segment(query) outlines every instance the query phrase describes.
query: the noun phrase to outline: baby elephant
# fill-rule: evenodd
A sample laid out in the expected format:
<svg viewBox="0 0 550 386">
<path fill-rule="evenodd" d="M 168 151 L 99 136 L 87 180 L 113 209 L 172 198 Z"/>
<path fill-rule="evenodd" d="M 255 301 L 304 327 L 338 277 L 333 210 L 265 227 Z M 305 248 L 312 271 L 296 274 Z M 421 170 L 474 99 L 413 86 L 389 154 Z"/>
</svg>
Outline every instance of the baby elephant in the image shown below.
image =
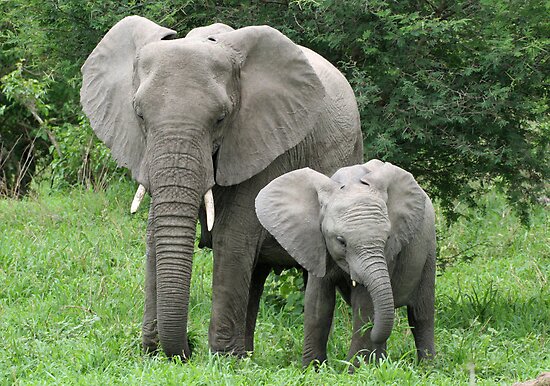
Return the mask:
<svg viewBox="0 0 550 386">
<path fill-rule="evenodd" d="M 261 223 L 287 252 L 310 273 L 306 289 L 303 364 L 307 365 L 315 360 L 326 361 L 326 347 L 335 305 L 335 291 L 337 287 L 353 310 L 353 333 L 348 359 L 354 358 L 357 354 L 368 357 L 373 353 L 379 358 L 385 353 L 386 342 L 392 330 L 394 319 L 394 308 L 406 305 L 419 359 L 434 357 L 434 295 L 436 244 L 434 211 L 431 201 L 409 172 L 387 162 L 372 160 L 364 164 L 339 169 L 331 178 L 307 168 L 290 172 L 279 177 L 262 189 L 256 199 L 256 212 Z"/>
</svg>

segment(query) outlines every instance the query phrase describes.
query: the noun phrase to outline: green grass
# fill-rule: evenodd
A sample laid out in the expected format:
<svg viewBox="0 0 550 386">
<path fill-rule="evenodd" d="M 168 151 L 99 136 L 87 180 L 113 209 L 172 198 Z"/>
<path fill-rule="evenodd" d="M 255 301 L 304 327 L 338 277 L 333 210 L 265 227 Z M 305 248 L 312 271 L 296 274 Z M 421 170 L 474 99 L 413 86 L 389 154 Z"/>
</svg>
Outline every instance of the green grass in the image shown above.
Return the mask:
<svg viewBox="0 0 550 386">
<path fill-rule="evenodd" d="M 349 308 L 340 301 L 329 346 L 330 361 L 317 372 L 301 369 L 302 317 L 299 300 L 286 307 L 280 305 L 281 280 L 270 280 L 259 315 L 255 354 L 242 361 L 208 354 L 207 337 L 210 309 L 212 256 L 209 252 L 196 249 L 194 263 L 189 330 L 195 346 L 194 355 L 188 364 L 174 363 L 163 358 L 144 356 L 140 350 L 140 327 L 143 299 L 146 203 L 134 217 L 128 213 L 134 186 L 121 184 L 99 193 L 77 190 L 66 193 L 42 193 L 22 201 L 0 200 L 0 384 L 125 385 L 172 384 L 287 385 L 386 384 L 405 385 L 428 384 L 468 384 L 473 377 L 480 384 L 507 384 L 536 377 L 540 372 L 550 370 L 550 290 L 549 279 L 550 255 L 547 208 L 536 208 L 532 228 L 524 228 L 499 196 L 492 193 L 483 198 L 486 211 L 466 211 L 470 216 L 448 227 L 440 217 L 438 223 L 440 257 L 446 268 L 438 272 L 436 292 L 436 344 L 438 355 L 433 364 L 416 364 L 413 340 L 408 328 L 404 310 L 399 310 L 394 330 L 388 344 L 389 358 L 379 366 L 365 365 L 350 376 L 344 361 L 351 331 Z"/>
</svg>

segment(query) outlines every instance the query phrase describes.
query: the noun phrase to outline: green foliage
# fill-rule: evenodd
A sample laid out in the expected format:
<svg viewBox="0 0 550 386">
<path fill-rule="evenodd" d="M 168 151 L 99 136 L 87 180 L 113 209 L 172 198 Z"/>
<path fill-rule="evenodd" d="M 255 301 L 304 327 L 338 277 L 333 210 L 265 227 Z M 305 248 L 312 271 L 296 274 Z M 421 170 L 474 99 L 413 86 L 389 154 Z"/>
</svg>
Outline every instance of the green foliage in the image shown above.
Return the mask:
<svg viewBox="0 0 550 386">
<path fill-rule="evenodd" d="M 32 113 L 42 116 L 47 116 L 50 108 L 44 101 L 48 84 L 47 80 L 41 82 L 36 79 L 26 78 L 23 75 L 23 62 L 18 62 L 15 70 L 1 78 L 2 86 L 2 90 L 8 101 L 14 101 L 27 108 Z M 4 113 L 6 106 L 3 106 L 2 113 Z"/>
<path fill-rule="evenodd" d="M 208 250 L 195 250 L 191 290 L 189 331 L 196 348 L 190 362 L 183 365 L 166 360 L 163 354 L 152 358 L 142 355 L 140 348 L 140 327 L 143 305 L 145 234 L 148 201 L 133 217 L 127 209 L 136 185 L 116 182 L 100 193 L 80 189 L 51 193 L 47 186 L 40 186 L 38 198 L 32 195 L 22 200 L 1 199 L 0 204 L 0 335 L 0 384 L 87 384 L 121 385 L 172 384 L 228 384 L 311 385 L 315 384 L 432 385 L 467 384 L 473 376 L 479 384 L 508 384 L 533 378 L 550 367 L 550 357 L 544 349 L 548 341 L 548 310 L 550 306 L 550 247 L 548 243 L 548 211 L 541 207 L 535 208 L 531 228 L 523 227 L 503 197 L 492 192 L 479 202 L 485 213 L 461 208 L 466 215 L 451 225 L 446 224 L 437 205 L 438 233 L 443 234 L 440 256 L 445 259 L 468 248 L 474 240 L 482 242 L 471 260 L 456 259 L 438 274 L 436 286 L 436 348 L 439 354 L 432 365 L 416 364 L 414 345 L 404 309 L 399 309 L 388 345 L 389 358 L 377 366 L 364 364 L 353 374 L 348 374 L 345 358 L 349 345 L 352 326 L 350 309 L 339 296 L 329 346 L 329 362 L 318 370 L 301 370 L 303 314 L 272 300 L 295 293 L 302 299 L 298 274 L 283 274 L 284 279 L 270 278 L 260 305 L 254 355 L 242 360 L 209 354 L 207 342 L 211 303 L 212 255 Z"/>
<path fill-rule="evenodd" d="M 305 287 L 303 277 L 303 273 L 301 269 L 293 269 L 291 270 L 286 270 L 276 275 L 271 275 L 266 282 L 265 290 L 268 294 L 265 299 L 266 303 L 273 306 L 290 313 L 296 314 L 300 314 L 304 311 L 303 296 L 302 292 L 305 291 Z"/>
<path fill-rule="evenodd" d="M 21 192 L 26 192 L 33 169 L 38 159 L 47 154 L 47 124 L 41 117 L 47 117 L 50 107 L 45 100 L 48 79 L 39 80 L 27 77 L 23 70 L 23 62 L 17 62 L 15 70 L 0 77 L 0 123 L 2 127 L 0 134 L 0 194 L 9 194 L 16 195 Z"/>
<path fill-rule="evenodd" d="M 525 219 L 529 204 L 545 194 L 544 180 L 548 178 L 550 125 L 548 117 L 548 54 L 550 30 L 548 3 L 536 0 L 490 1 L 362 1 L 308 0 L 245 2 L 230 0 L 211 2 L 188 1 L 138 2 L 134 1 L 13 0 L 0 3 L 0 62 L 7 73 L 14 71 L 18 62 L 24 60 L 25 78 L 47 85 L 45 100 L 56 137 L 65 138 L 79 130 L 89 133 L 89 128 L 81 121 L 78 102 L 79 67 L 107 30 L 125 15 L 139 14 L 178 31 L 181 36 L 194 27 L 215 22 L 223 22 L 236 27 L 254 24 L 270 24 L 298 42 L 317 51 L 339 67 L 353 85 L 361 113 L 367 158 L 377 157 L 404 167 L 416 175 L 432 196 L 440 198 L 447 214 L 452 213 L 457 199 L 473 203 L 487 181 L 496 182 Z M 77 160 L 85 151 L 88 141 L 78 139 L 64 147 L 70 148 L 69 160 L 55 161 L 51 152 L 42 152 L 34 157 L 46 165 L 55 162 L 55 179 L 67 178 L 67 185 L 78 181 Z M 0 133 L 17 139 L 21 117 L 26 115 L 26 125 L 36 129 L 38 125 L 24 109 L 0 107 L 5 112 L 0 118 Z M 5 104 L 5 95 L 0 94 L 0 104 Z"/>
<path fill-rule="evenodd" d="M 109 150 L 94 135 L 87 119 L 81 113 L 79 124 L 66 123 L 55 127 L 54 131 L 61 150 L 61 155 L 54 152 L 52 147 L 49 148 L 52 153 L 51 176 L 52 185 L 59 188 L 70 186 L 76 182 L 90 185 L 96 188 L 104 188 L 112 181 L 126 177 L 126 171 L 122 169 L 117 169 L 115 161 L 111 158 Z"/>
<path fill-rule="evenodd" d="M 523 214 L 528 203 L 542 193 L 549 169 L 548 147 L 549 135 L 547 86 L 549 29 L 547 4 L 538 1 L 454 2 L 379 1 L 328 1 L 309 3 L 317 18 L 306 17 L 301 23 L 306 34 L 305 41 L 313 42 L 316 49 L 335 61 L 339 61 L 355 89 L 362 118 L 367 157 L 375 157 L 390 161 L 407 168 L 426 185 L 432 196 L 440 197 L 446 209 L 451 209 L 456 197 L 474 202 L 471 181 L 485 181 L 501 176 L 500 183 Z"/>
<path fill-rule="evenodd" d="M 51 184 L 57 188 L 69 186 L 78 183 L 89 183 L 97 187 L 104 187 L 109 179 L 123 176 L 125 171 L 117 170 L 108 150 L 95 136 L 87 120 L 79 110 L 71 112 L 80 119 L 75 124 L 67 121 L 57 124 L 59 118 L 49 116 L 53 108 L 48 102 L 52 80 L 48 78 L 38 80 L 29 76 L 22 62 L 17 62 L 15 70 L 0 78 L 1 90 L 8 103 L 1 106 L 0 117 L 7 116 L 5 129 L 0 133 L 1 145 L 0 152 L 1 178 L 0 183 L 0 194 L 15 195 L 26 192 L 36 167 L 42 170 L 49 169 L 51 176 Z M 18 132 L 10 130 L 10 123 L 15 125 Z"/>
</svg>

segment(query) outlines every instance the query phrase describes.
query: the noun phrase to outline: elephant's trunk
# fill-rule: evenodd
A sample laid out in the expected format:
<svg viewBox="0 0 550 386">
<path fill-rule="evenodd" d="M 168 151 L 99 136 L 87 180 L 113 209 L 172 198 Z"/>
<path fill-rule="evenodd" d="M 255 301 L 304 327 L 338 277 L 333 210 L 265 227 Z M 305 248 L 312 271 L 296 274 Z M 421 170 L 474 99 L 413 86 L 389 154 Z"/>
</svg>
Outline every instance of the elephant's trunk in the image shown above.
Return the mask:
<svg viewBox="0 0 550 386">
<path fill-rule="evenodd" d="M 203 158 L 198 147 L 189 138 L 183 139 L 173 136 L 166 136 L 156 141 L 154 155 L 151 159 L 149 176 L 153 211 L 153 222 L 156 253 L 157 324 L 160 343 L 167 357 L 179 356 L 184 360 L 190 358 L 191 352 L 187 337 L 187 325 L 192 265 L 198 210 L 207 187 Z"/>
<path fill-rule="evenodd" d="M 390 279 L 386 261 L 383 254 L 383 247 L 373 247 L 361 252 L 355 260 L 350 265 L 351 278 L 365 285 L 371 296 L 374 309 L 374 325 L 370 333 L 371 341 L 376 344 L 383 344 L 390 336 L 394 321 L 394 302 Z"/>
<path fill-rule="evenodd" d="M 157 323 L 160 343 L 167 356 L 181 356 L 185 359 L 189 358 L 191 354 L 187 339 L 187 323 L 190 285 L 196 221 L 196 215 L 198 211 L 198 203 L 189 203 L 181 206 L 182 211 L 175 211 L 167 213 L 165 208 L 175 204 L 165 198 L 172 196 L 167 194 L 153 200 L 154 212 L 166 212 L 155 216 L 156 269 L 157 275 Z M 183 191 L 179 188 L 172 194 L 181 196 Z M 183 214 L 184 210 L 194 215 Z"/>
</svg>

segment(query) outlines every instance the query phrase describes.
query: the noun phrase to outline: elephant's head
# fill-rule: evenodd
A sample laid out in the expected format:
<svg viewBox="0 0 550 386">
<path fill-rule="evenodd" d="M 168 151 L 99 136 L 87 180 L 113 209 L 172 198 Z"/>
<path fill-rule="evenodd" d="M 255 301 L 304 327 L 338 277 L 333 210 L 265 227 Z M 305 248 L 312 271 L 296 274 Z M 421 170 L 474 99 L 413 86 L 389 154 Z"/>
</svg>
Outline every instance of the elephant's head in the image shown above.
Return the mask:
<svg viewBox="0 0 550 386">
<path fill-rule="evenodd" d="M 328 255 L 345 271 L 349 273 L 352 281 L 364 285 L 372 296 L 375 312 L 374 325 L 370 339 L 375 343 L 384 343 L 389 336 L 393 325 L 394 307 L 390 276 L 394 259 L 403 247 L 410 242 L 423 220 L 426 196 L 411 174 L 396 166 L 376 160 L 372 160 L 365 164 L 341 168 L 330 178 L 308 168 L 293 171 L 274 180 L 261 191 L 256 200 L 256 210 L 261 223 L 267 229 L 295 260 L 315 276 L 322 277 L 326 274 Z"/>
<path fill-rule="evenodd" d="M 152 198 L 152 224 L 157 256 L 157 308 L 159 337 L 164 350 L 169 355 L 190 355 L 186 334 L 188 301 L 195 226 L 202 197 L 215 184 L 226 186 L 235 185 L 261 172 L 277 157 L 300 142 L 311 130 L 318 103 L 324 96 L 324 89 L 318 77 L 299 47 L 275 29 L 266 26 L 248 27 L 237 30 L 222 24 L 216 24 L 191 31 L 186 38 L 172 39 L 176 33 L 139 16 L 131 16 L 120 21 L 104 36 L 82 67 L 83 79 L 81 103 L 97 136 L 106 143 L 119 165 L 130 169 L 133 177 L 148 190 Z"/>
</svg>

